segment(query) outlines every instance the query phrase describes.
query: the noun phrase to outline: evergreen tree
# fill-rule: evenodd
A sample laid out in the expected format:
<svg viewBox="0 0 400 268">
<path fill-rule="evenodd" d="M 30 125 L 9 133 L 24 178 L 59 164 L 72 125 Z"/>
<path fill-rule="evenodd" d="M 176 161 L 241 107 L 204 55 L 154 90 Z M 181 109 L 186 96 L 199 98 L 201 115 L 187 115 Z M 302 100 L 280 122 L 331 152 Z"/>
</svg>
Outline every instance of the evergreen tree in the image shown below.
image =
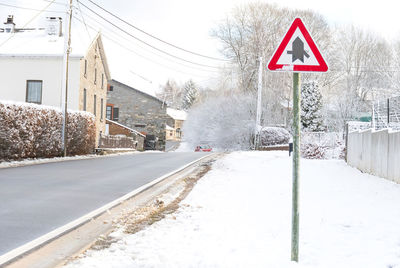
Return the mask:
<svg viewBox="0 0 400 268">
<path fill-rule="evenodd" d="M 322 96 L 319 89 L 317 81 L 309 81 L 311 82 L 306 82 L 302 84 L 301 97 L 302 97 L 301 104 L 301 123 L 303 130 L 313 132 L 324 131 L 325 129 L 323 122 L 323 118 L 321 110 L 322 108 Z"/>
<path fill-rule="evenodd" d="M 198 91 L 196 86 L 192 80 L 189 80 L 189 81 L 185 83 L 183 90 L 182 101 L 182 109 L 186 111 L 190 109 L 191 107 L 195 102 L 198 96 Z"/>
</svg>

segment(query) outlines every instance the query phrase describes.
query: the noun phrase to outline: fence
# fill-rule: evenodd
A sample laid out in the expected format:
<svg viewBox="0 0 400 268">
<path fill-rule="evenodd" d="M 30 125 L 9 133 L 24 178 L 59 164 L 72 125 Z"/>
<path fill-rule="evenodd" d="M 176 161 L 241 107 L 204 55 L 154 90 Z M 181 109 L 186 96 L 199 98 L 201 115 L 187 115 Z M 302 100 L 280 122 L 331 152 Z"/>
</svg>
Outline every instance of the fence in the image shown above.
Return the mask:
<svg viewBox="0 0 400 268">
<path fill-rule="evenodd" d="M 137 141 L 130 137 L 127 137 L 123 135 L 101 135 L 100 138 L 99 144 L 99 148 L 127 148 L 136 149 L 137 145 Z"/>
<path fill-rule="evenodd" d="M 386 129 L 376 131 L 370 130 L 358 131 L 349 133 L 348 137 L 347 156 L 347 162 L 349 165 L 357 168 L 364 172 L 392 180 L 400 184 L 400 131 L 393 131 Z"/>
<path fill-rule="evenodd" d="M 400 130 L 400 96 L 394 97 L 383 100 L 375 101 L 373 106 L 374 110 L 373 111 L 375 128 L 378 129 L 390 128 Z"/>
</svg>

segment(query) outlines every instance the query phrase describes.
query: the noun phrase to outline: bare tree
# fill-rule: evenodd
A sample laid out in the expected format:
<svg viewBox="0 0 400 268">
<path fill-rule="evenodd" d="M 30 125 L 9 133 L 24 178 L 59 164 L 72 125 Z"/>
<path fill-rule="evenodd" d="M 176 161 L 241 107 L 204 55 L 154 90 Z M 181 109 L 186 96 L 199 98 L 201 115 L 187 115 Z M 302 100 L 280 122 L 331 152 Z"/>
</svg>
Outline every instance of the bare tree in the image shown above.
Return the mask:
<svg viewBox="0 0 400 268">
<path fill-rule="evenodd" d="M 177 109 L 181 108 L 182 90 L 180 86 L 173 80 L 168 80 L 165 85 L 161 87 L 161 92 L 155 94 L 159 99 L 163 100 L 164 103 L 169 106 Z"/>
</svg>

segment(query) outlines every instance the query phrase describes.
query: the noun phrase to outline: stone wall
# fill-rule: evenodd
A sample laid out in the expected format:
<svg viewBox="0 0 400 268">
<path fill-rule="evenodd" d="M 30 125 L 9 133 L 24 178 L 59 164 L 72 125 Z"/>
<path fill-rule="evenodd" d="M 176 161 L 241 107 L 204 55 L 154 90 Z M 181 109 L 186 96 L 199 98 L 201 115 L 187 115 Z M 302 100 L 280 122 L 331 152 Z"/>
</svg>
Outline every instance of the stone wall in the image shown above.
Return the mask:
<svg viewBox="0 0 400 268">
<path fill-rule="evenodd" d="M 80 73 L 79 106 L 79 110 L 91 112 L 95 115 L 96 121 L 96 146 L 98 145 L 100 134 L 105 132 L 105 123 L 106 115 L 105 115 L 107 91 L 107 81 L 108 79 L 105 65 L 106 61 L 102 58 L 101 47 L 101 41 L 99 35 L 97 37 L 88 50 L 86 56 L 80 61 Z"/>
<path fill-rule="evenodd" d="M 112 86 L 113 90 L 107 92 L 107 104 L 112 104 L 115 108 L 119 108 L 119 115 L 118 122 L 128 127 L 147 135 L 154 135 L 158 137 L 157 148 L 159 150 L 165 150 L 166 123 L 167 119 L 166 106 L 162 101 L 154 97 L 129 86 L 114 80 L 108 82 Z"/>
</svg>

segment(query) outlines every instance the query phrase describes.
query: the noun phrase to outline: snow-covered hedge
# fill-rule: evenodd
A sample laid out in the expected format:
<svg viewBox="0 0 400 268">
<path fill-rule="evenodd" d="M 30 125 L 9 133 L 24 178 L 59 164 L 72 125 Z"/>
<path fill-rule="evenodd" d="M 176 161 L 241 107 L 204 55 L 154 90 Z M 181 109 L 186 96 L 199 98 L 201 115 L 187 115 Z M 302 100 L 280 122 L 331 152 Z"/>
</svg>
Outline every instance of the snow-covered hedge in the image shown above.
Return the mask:
<svg viewBox="0 0 400 268">
<path fill-rule="evenodd" d="M 278 127 L 265 127 L 261 129 L 260 134 L 260 145 L 263 146 L 270 146 L 275 145 L 288 144 L 291 136 L 289 132 L 286 129 Z"/>
<path fill-rule="evenodd" d="M 0 160 L 12 160 L 24 158 L 52 157 L 61 155 L 62 151 L 61 131 L 62 129 L 62 112 L 56 108 L 39 105 L 23 103 L 4 102 L 0 102 Z M 92 114 L 85 112 L 76 112 L 68 111 L 68 139 L 67 143 L 68 147 L 68 155 L 79 155 L 91 153 L 95 146 L 95 122 Z"/>
</svg>

